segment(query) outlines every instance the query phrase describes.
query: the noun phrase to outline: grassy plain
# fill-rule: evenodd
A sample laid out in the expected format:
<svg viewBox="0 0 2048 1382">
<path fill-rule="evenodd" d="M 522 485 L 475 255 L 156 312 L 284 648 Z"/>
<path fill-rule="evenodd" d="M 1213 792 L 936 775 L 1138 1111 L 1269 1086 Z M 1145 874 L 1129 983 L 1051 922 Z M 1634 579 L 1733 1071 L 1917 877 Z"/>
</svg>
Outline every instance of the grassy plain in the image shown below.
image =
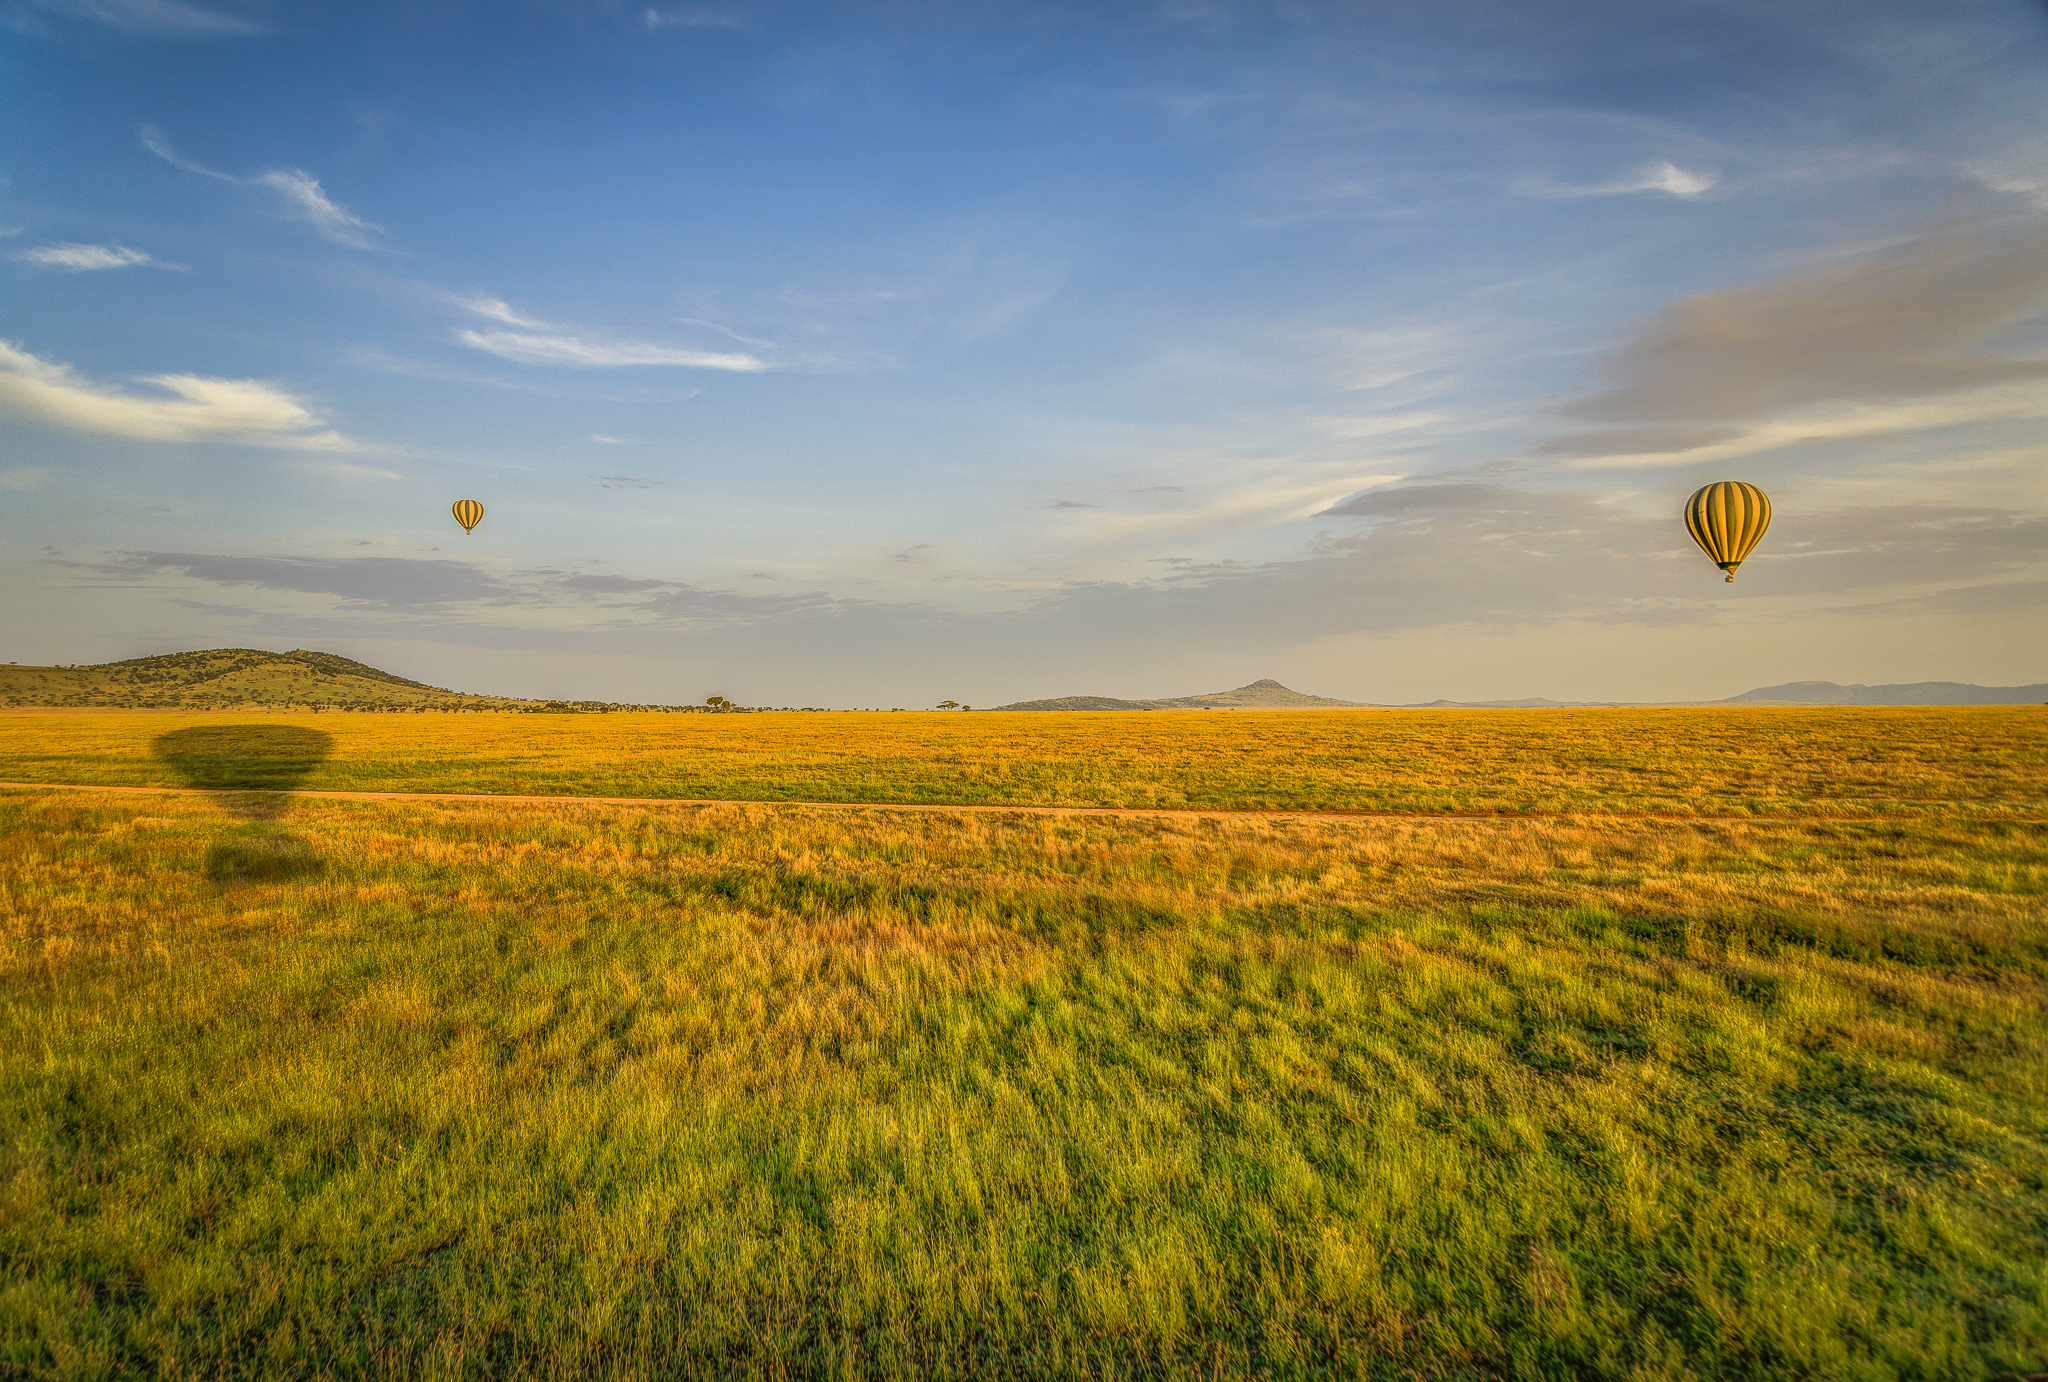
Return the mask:
<svg viewBox="0 0 2048 1382">
<path fill-rule="evenodd" d="M 0 1369 L 29 1376 L 1986 1378 L 2048 1370 L 2048 835 L 2041 782 L 2048 717 L 1997 710 L 1382 716 L 985 717 L 648 718 L 639 742 L 618 717 L 236 719 L 332 738 L 269 776 L 336 787 L 711 792 L 716 782 L 837 800 L 934 784 L 962 795 L 1491 809 L 1562 802 L 1573 819 L 1062 818 L 774 808 L 0 794 Z M 145 746 L 223 716 L 0 720 L 6 777 L 205 778 L 186 749 L 152 769 Z M 1643 819 L 1626 811 L 1738 812 L 1759 799 L 1778 817 Z"/>
<path fill-rule="evenodd" d="M 13 712 L 0 719 L 0 780 L 174 786 L 187 780 L 156 745 L 161 736 L 212 725 L 297 725 L 329 740 L 321 754 L 279 761 L 252 753 L 247 784 L 333 789 L 915 803 L 1413 811 L 1600 811 L 1760 816 L 1943 813 L 2039 815 L 2048 797 L 2048 707 L 1025 713 L 765 713 L 742 715 L 290 715 L 140 712 Z"/>
</svg>

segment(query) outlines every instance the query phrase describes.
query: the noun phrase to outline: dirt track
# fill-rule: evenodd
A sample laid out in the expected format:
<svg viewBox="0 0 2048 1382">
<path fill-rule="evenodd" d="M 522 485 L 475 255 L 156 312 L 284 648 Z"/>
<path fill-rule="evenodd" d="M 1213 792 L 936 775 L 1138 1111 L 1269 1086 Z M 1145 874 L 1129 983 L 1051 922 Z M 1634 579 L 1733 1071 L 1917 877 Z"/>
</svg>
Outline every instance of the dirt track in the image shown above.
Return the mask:
<svg viewBox="0 0 2048 1382">
<path fill-rule="evenodd" d="M 658 807 L 755 806 L 782 809 L 1008 814 L 1148 818 L 1375 820 L 1516 820 L 1584 818 L 1738 822 L 1760 824 L 1795 822 L 1864 823 L 1913 819 L 1903 816 L 1682 814 L 1596 810 L 1469 812 L 1410 812 L 1365 810 L 1154 808 L 980 804 L 953 804 L 745 799 L 521 795 L 295 789 L 280 794 L 293 797 L 375 801 L 437 801 Z M 236 796 L 246 792 L 180 787 L 0 782 L 0 790 L 47 791 L 92 791 L 125 794 Z M 2021 824 L 2048 824 L 2048 819 L 1990 815 L 1974 818 Z"/>
</svg>

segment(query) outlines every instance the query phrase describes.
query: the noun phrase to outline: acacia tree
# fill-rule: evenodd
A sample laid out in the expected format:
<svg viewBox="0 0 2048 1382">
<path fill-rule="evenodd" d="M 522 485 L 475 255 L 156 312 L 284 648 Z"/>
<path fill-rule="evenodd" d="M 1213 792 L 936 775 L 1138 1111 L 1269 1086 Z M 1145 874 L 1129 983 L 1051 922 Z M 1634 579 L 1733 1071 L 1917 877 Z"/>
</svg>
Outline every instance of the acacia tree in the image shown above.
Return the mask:
<svg viewBox="0 0 2048 1382">
<path fill-rule="evenodd" d="M 958 703 L 950 699 L 940 702 L 936 708 L 942 710 L 948 710 L 960 708 Z"/>
</svg>

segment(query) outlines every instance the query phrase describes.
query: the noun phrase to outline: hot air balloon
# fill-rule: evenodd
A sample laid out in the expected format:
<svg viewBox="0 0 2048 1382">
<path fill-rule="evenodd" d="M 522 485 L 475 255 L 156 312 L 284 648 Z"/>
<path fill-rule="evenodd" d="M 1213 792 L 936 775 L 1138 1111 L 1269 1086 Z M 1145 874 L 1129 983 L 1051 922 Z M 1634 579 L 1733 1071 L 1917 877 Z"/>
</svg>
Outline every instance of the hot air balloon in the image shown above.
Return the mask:
<svg viewBox="0 0 2048 1382">
<path fill-rule="evenodd" d="M 1745 482 L 1724 481 L 1705 486 L 1692 495 L 1685 509 L 1687 528 L 1700 548 L 1727 573 L 1727 582 L 1734 582 L 1734 572 L 1766 533 L 1772 514 L 1768 498 L 1756 487 Z"/>
<path fill-rule="evenodd" d="M 452 508 L 453 517 L 464 527 L 466 533 L 473 533 L 474 528 L 480 523 L 484 515 L 484 508 L 478 501 L 465 499 L 455 503 Z"/>
</svg>

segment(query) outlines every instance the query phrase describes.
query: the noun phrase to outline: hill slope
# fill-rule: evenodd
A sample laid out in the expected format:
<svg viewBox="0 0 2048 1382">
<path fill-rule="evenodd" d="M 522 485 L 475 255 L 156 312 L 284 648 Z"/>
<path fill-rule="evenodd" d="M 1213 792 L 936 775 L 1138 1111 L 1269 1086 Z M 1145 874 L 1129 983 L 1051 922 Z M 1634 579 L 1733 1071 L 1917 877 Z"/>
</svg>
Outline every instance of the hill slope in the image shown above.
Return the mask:
<svg viewBox="0 0 2048 1382">
<path fill-rule="evenodd" d="M 1357 708 L 1364 704 L 1309 695 L 1292 690 L 1271 679 L 1262 679 L 1233 690 L 1170 699 L 1132 700 L 1087 696 L 1062 697 L 1008 704 L 993 709 L 1008 711 L 1148 710 L 1271 708 Z"/>
<path fill-rule="evenodd" d="M 476 709 L 524 708 L 533 702 L 458 693 L 403 678 L 334 654 L 300 650 L 281 654 L 249 649 L 217 649 L 74 667 L 0 665 L 0 706 L 46 706 L 197 709 L 230 708 Z"/>
<path fill-rule="evenodd" d="M 1734 701 L 1770 701 L 1815 704 L 1850 705 L 1934 705 L 2035 704 L 2048 702 L 2048 683 L 2018 686 L 1992 687 L 1942 681 L 1901 684 L 1868 685 L 1858 684 L 1844 685 L 1822 681 L 1804 681 L 1751 690 L 1730 699 Z"/>
</svg>

